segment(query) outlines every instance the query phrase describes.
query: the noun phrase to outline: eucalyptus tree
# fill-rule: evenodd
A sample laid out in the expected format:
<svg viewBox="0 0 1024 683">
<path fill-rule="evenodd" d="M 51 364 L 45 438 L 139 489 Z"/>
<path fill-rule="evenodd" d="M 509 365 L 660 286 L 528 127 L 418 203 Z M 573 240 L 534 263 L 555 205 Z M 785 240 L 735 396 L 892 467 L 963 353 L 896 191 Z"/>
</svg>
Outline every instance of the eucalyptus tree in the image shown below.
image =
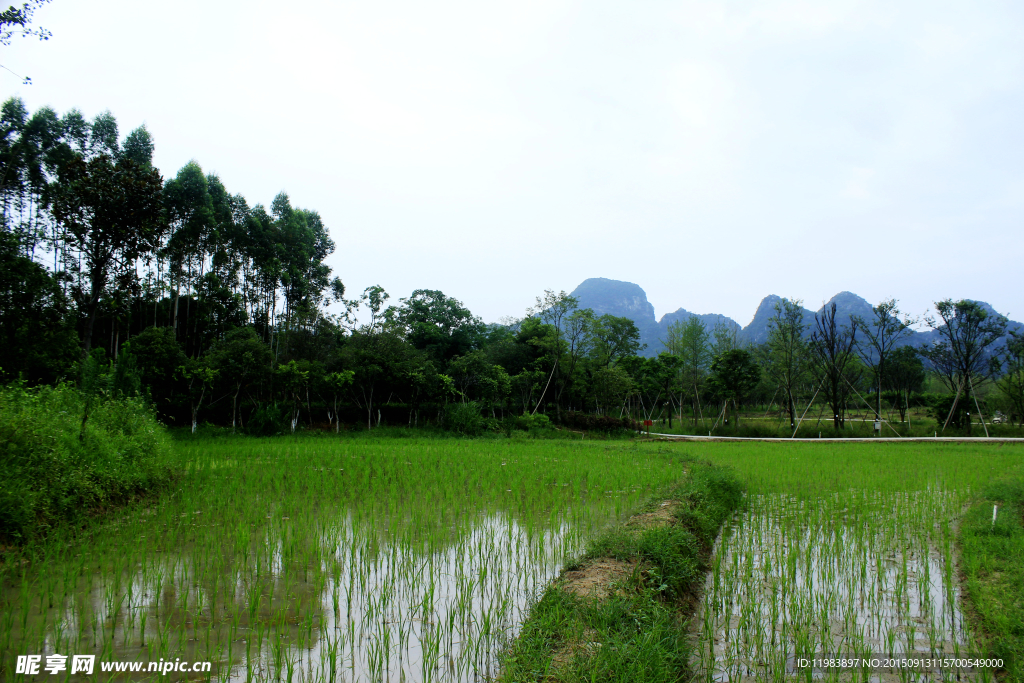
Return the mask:
<svg viewBox="0 0 1024 683">
<path fill-rule="evenodd" d="M 861 356 L 865 363 L 872 368 L 875 380 L 876 398 L 876 419 L 881 419 L 882 379 L 886 370 L 886 363 L 891 352 L 914 332 L 911 327 L 917 320 L 900 312 L 896 299 L 888 299 L 872 307 L 873 316 L 869 321 L 859 316 L 852 316 L 851 321 L 862 334 L 862 341 L 858 347 Z"/>
<path fill-rule="evenodd" d="M 53 192 L 51 211 L 55 220 L 64 228 L 66 240 L 84 261 L 85 272 L 73 290 L 84 313 L 83 354 L 87 356 L 92 345 L 92 336 L 101 295 L 110 287 L 115 292 L 133 292 L 137 287 L 136 261 L 156 250 L 166 226 L 162 210 L 162 179 L 155 169 L 142 167 L 133 160 L 125 158 L 116 162 L 105 153 L 86 161 L 80 155 L 62 166 L 58 183 Z"/>
<path fill-rule="evenodd" d="M 838 326 L 836 320 L 837 306 L 834 302 L 815 315 L 815 328 L 812 334 L 809 345 L 814 373 L 820 379 L 825 399 L 833 415 L 834 429 L 845 428 L 845 418 L 848 402 L 857 378 L 850 376 L 857 366 L 855 362 L 856 327 Z"/>
<path fill-rule="evenodd" d="M 802 300 L 782 299 L 775 303 L 774 314 L 768 321 L 768 337 L 764 347 L 764 362 L 765 372 L 776 385 L 784 398 L 791 427 L 795 427 L 796 416 L 795 395 L 797 388 L 804 380 L 808 369 L 809 355 L 804 335 L 807 326 L 803 321 Z"/>
<path fill-rule="evenodd" d="M 197 282 L 202 276 L 206 260 L 207 246 L 214 228 L 214 209 L 207 178 L 199 164 L 193 160 L 181 168 L 174 179 L 168 180 L 164 188 L 164 208 L 172 231 L 161 255 L 167 259 L 173 294 L 171 327 L 175 330 L 176 336 L 183 338 L 188 351 L 188 340 L 187 329 L 179 332 L 179 305 L 183 288 L 187 301 L 185 315 L 186 322 L 191 318 L 192 291 L 197 287 Z"/>
</svg>

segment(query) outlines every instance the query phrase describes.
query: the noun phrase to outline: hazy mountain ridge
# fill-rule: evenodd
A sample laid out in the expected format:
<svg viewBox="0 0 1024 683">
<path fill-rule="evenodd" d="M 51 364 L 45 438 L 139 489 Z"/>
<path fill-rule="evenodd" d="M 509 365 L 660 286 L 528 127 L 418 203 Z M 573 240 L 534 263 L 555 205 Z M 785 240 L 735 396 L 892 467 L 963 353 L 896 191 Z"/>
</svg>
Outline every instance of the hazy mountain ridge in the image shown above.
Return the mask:
<svg viewBox="0 0 1024 683">
<path fill-rule="evenodd" d="M 670 324 L 695 316 L 702 320 L 710 331 L 718 324 L 723 324 L 736 331 L 740 343 L 759 344 L 767 340 L 769 319 L 774 315 L 774 307 L 783 297 L 772 294 L 762 299 L 749 323 L 743 327 L 727 316 L 712 313 L 696 314 L 680 308 L 657 319 L 653 305 L 647 299 L 646 292 L 637 284 L 603 278 L 589 278 L 582 283 L 570 294 L 578 299 L 580 308 L 591 308 L 599 315 L 609 314 L 629 318 L 635 322 L 641 334 L 641 341 L 647 345 L 641 355 L 654 356 L 663 350 Z M 849 326 L 854 315 L 869 320 L 873 314 L 871 303 L 848 290 L 835 295 L 816 312 L 833 303 L 837 305 L 837 325 Z M 934 330 L 914 331 L 905 343 L 920 347 L 938 341 L 938 332 Z M 813 332 L 815 311 L 803 307 L 804 320 L 808 337 Z M 1011 320 L 1008 329 L 1024 331 L 1024 324 Z M 991 314 L 998 314 L 988 303 L 978 301 Z"/>
</svg>

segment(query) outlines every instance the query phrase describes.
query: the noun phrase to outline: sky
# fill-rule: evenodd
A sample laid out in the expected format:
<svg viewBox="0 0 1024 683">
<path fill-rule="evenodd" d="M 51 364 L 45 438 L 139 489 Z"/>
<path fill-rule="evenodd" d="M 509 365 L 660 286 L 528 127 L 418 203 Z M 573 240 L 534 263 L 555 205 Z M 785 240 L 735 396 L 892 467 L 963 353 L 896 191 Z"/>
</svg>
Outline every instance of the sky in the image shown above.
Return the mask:
<svg viewBox="0 0 1024 683">
<path fill-rule="evenodd" d="M 19 38 L 0 50 L 0 64 L 34 81 L 29 87 L 9 72 L 0 72 L 0 96 L 21 96 L 29 108 L 79 109 L 89 118 L 110 109 L 125 134 L 144 122 L 156 142 L 155 163 L 167 179 L 193 158 L 253 205 L 287 191 L 294 205 L 320 212 L 337 246 L 328 262 L 352 295 L 379 283 L 395 301 L 417 289 L 440 289 L 489 322 L 522 314 L 545 289 L 570 291 L 588 277 L 633 281 L 645 289 L 659 316 L 682 307 L 695 313 L 722 313 L 745 325 L 768 293 L 802 300 L 812 309 L 844 289 L 873 302 L 895 297 L 904 311 L 920 314 L 944 298 L 984 300 L 1015 320 L 1024 320 L 1021 262 L 1024 249 L 1024 5 L 1014 2 L 821 0 L 584 2 L 573 0 L 367 0 L 288 4 L 230 0 L 160 3 L 54 0 L 36 12 L 35 24 L 53 32 L 48 42 Z"/>
</svg>

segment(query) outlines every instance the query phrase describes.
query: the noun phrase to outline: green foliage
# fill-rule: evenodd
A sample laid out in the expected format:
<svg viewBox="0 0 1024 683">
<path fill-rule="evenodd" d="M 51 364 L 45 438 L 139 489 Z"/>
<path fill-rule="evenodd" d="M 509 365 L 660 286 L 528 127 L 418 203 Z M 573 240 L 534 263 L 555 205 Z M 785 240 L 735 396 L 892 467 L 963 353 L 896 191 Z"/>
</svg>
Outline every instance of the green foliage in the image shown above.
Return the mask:
<svg viewBox="0 0 1024 683">
<path fill-rule="evenodd" d="M 550 430 L 551 426 L 551 422 L 547 415 L 540 413 L 524 414 L 516 418 L 516 424 L 519 429 L 530 432 L 532 434 L 539 434 Z"/>
<path fill-rule="evenodd" d="M 31 383 L 52 382 L 63 377 L 80 356 L 78 336 L 74 329 L 69 302 L 56 279 L 41 266 L 20 253 L 15 235 L 0 230 L 0 379 L 22 378 Z"/>
<path fill-rule="evenodd" d="M 272 436 L 284 434 L 291 431 L 289 421 L 290 417 L 288 409 L 275 403 L 258 404 L 248 418 L 245 424 L 245 432 L 254 436 Z"/>
<path fill-rule="evenodd" d="M 167 462 L 169 443 L 163 428 L 139 398 L 99 399 L 92 408 L 88 422 L 81 423 L 87 397 L 68 385 L 30 390 L 15 385 L 0 391 L 0 536 L 19 542 L 43 535 L 53 526 L 78 520 L 84 515 L 125 503 L 135 496 L 157 488 L 169 480 L 171 472 Z"/>
<path fill-rule="evenodd" d="M 740 400 L 759 383 L 761 372 L 751 353 L 743 349 L 734 349 L 716 357 L 712 363 L 711 368 L 710 386 L 720 397 L 726 400 Z"/>
<path fill-rule="evenodd" d="M 484 432 L 486 426 L 480 405 L 475 402 L 458 402 L 449 404 L 444 411 L 442 422 L 445 429 L 466 436 L 478 436 Z"/>
<path fill-rule="evenodd" d="M 607 433 L 612 433 L 630 430 L 639 431 L 639 424 L 635 421 L 626 418 L 622 419 L 606 415 L 595 415 L 571 411 L 562 415 L 561 422 L 569 428 L 587 431 L 595 431 Z"/>
</svg>

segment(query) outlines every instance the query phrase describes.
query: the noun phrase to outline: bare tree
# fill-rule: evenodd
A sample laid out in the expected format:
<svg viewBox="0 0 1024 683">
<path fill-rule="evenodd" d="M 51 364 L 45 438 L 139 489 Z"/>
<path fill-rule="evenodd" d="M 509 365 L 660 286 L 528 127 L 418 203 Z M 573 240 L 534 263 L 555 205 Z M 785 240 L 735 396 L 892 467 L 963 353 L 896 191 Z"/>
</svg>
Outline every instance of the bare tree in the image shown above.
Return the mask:
<svg viewBox="0 0 1024 683">
<path fill-rule="evenodd" d="M 848 376 L 853 368 L 854 352 L 856 341 L 856 327 L 838 326 L 836 322 L 837 305 L 833 303 L 815 315 L 815 329 L 810 340 L 810 349 L 815 373 L 821 380 L 825 394 L 825 399 L 832 412 L 835 429 L 845 428 L 845 413 L 852 387 L 857 378 L 852 379 Z"/>
</svg>

